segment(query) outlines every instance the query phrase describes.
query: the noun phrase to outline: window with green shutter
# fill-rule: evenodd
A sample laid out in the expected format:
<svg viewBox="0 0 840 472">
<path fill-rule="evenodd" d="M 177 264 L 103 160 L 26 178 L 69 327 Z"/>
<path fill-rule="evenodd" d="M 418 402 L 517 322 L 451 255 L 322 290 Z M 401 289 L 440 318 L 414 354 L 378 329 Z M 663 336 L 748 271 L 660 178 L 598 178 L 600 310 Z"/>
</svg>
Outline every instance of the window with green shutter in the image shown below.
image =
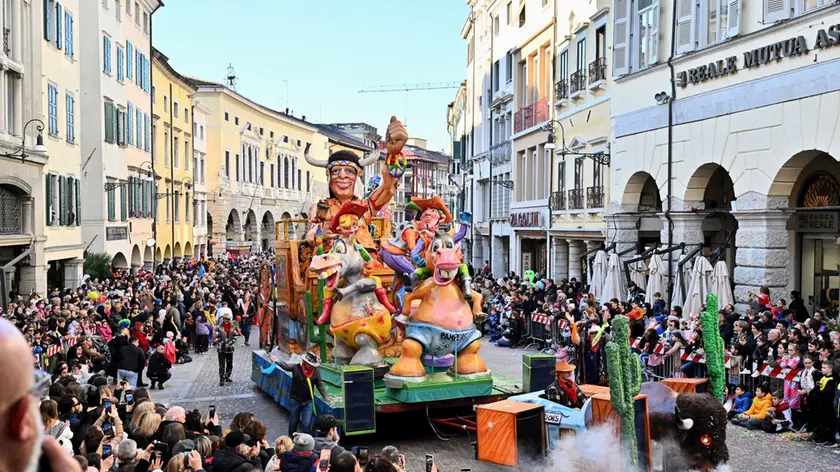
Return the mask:
<svg viewBox="0 0 840 472">
<path fill-rule="evenodd" d="M 75 183 L 74 187 L 75 191 L 75 206 L 76 218 L 75 220 L 76 226 L 80 226 L 81 219 L 81 215 L 80 210 L 81 210 L 80 191 L 80 183 L 81 183 L 79 179 L 75 179 Z"/>
<path fill-rule="evenodd" d="M 111 188 L 107 193 L 108 201 L 108 221 L 116 221 L 115 198 L 115 192 L 116 192 L 115 188 Z"/>
<path fill-rule="evenodd" d="M 105 102 L 105 141 L 109 143 L 114 143 L 116 139 L 115 107 L 113 102 Z"/>
<path fill-rule="evenodd" d="M 56 15 L 54 19 L 56 30 L 55 44 L 57 49 L 61 50 L 63 37 L 62 26 L 63 11 L 62 7 L 60 3 L 56 3 L 55 9 L 56 11 Z"/>
<path fill-rule="evenodd" d="M 127 185 L 123 182 L 120 186 L 120 205 L 121 213 L 120 213 L 122 221 L 126 221 L 128 216 L 127 213 Z"/>
<path fill-rule="evenodd" d="M 59 216 L 59 225 L 64 226 L 67 224 L 67 179 L 63 176 L 59 176 L 59 210 L 58 208 Z"/>
<path fill-rule="evenodd" d="M 52 174 L 45 174 L 45 181 L 46 197 L 45 201 L 46 205 L 46 223 L 48 226 L 53 224 L 52 205 L 52 196 L 53 192 L 52 185 Z"/>
<path fill-rule="evenodd" d="M 43 7 L 44 15 L 44 39 L 49 42 L 52 38 L 52 26 L 51 17 L 52 13 L 51 2 L 50 0 L 44 0 L 44 9 Z"/>
</svg>

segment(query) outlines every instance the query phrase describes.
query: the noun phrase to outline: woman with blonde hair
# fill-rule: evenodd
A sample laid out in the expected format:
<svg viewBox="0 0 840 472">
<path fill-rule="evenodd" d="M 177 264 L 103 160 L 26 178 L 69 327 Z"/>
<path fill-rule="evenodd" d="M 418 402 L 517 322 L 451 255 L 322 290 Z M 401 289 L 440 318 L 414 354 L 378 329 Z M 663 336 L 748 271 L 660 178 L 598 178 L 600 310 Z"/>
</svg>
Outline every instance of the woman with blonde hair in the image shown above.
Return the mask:
<svg viewBox="0 0 840 472">
<path fill-rule="evenodd" d="M 265 468 L 265 472 L 280 472 L 280 458 L 284 453 L 293 451 L 293 440 L 287 436 L 280 436 L 275 441 L 275 454 L 269 461 Z"/>
<path fill-rule="evenodd" d="M 151 402 L 144 402 L 135 406 L 132 415 L 130 426 L 130 436 L 137 442 L 138 448 L 142 449 L 147 447 L 151 443 L 156 432 L 162 420 L 155 410 L 155 404 Z"/>
</svg>

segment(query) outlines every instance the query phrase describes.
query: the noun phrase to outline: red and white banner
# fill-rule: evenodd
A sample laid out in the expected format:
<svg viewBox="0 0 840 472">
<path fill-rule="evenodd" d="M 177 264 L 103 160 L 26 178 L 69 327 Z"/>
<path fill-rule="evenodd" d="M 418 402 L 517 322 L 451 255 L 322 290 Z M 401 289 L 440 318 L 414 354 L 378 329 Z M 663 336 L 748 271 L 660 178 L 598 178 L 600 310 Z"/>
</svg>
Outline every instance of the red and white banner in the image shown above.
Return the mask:
<svg viewBox="0 0 840 472">
<path fill-rule="evenodd" d="M 549 316 L 540 314 L 532 314 L 531 319 L 534 322 L 541 323 L 546 325 L 550 324 L 550 322 L 551 318 Z"/>
<path fill-rule="evenodd" d="M 699 354 L 682 351 L 681 360 L 688 362 L 695 362 L 705 364 L 706 362 L 705 354 Z M 725 367 L 730 369 L 731 365 L 731 358 L 729 355 L 725 355 Z"/>
<path fill-rule="evenodd" d="M 653 354 L 661 355 L 665 352 L 665 348 L 664 344 L 658 343 L 654 349 Z M 639 347 L 641 343 L 641 338 L 633 338 L 631 342 L 631 347 L 635 349 L 640 349 Z"/>
<path fill-rule="evenodd" d="M 772 367 L 768 364 L 762 364 L 760 372 L 759 370 L 760 375 L 780 379 L 794 381 L 799 381 L 801 372 L 799 369 L 794 369 L 778 367 Z"/>
<path fill-rule="evenodd" d="M 66 346 L 68 348 L 76 344 L 79 336 L 71 336 L 63 339 L 61 344 L 52 345 L 48 347 L 45 351 L 47 357 L 51 357 L 60 353 L 63 353 Z"/>
</svg>

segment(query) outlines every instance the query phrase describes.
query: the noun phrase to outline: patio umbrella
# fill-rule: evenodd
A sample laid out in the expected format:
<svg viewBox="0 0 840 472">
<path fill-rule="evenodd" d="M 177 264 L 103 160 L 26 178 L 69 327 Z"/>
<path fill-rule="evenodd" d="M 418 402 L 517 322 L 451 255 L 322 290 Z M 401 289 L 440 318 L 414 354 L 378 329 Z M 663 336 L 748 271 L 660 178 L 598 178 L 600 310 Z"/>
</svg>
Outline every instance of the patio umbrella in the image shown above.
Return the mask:
<svg viewBox="0 0 840 472">
<path fill-rule="evenodd" d="M 602 294 L 600 300 L 602 303 L 615 298 L 619 300 L 627 300 L 627 292 L 625 287 L 623 286 L 622 281 L 619 256 L 613 252 L 609 257 L 609 259 L 607 267 L 606 278 Z"/>
<path fill-rule="evenodd" d="M 726 305 L 734 302 L 734 298 L 732 288 L 730 283 L 728 266 L 725 261 L 721 260 L 716 263 L 712 276 L 711 294 L 712 292 L 718 296 L 718 305 L 721 309 Z"/>
<path fill-rule="evenodd" d="M 648 269 L 649 275 L 648 277 L 647 290 L 645 294 L 645 301 L 649 303 L 653 304 L 654 300 L 654 293 L 659 292 L 665 297 L 666 287 L 665 280 L 666 272 L 664 264 L 660 255 L 654 254 L 651 259 Z"/>
<path fill-rule="evenodd" d="M 684 308 L 686 298 L 689 293 L 691 280 L 691 264 L 687 263 L 682 266 L 681 272 L 676 265 L 674 268 L 675 276 L 674 281 L 672 298 L 671 302 L 671 306 L 679 306 Z M 683 294 L 681 286 L 684 284 L 685 288 L 685 297 Z M 686 260 L 685 256 L 679 261 L 682 262 Z M 667 266 L 662 270 L 667 271 Z M 685 310 L 684 313 L 684 317 L 687 317 Z"/>
<path fill-rule="evenodd" d="M 592 265 L 591 286 L 591 291 L 597 300 L 602 301 L 601 296 L 602 295 L 606 279 L 608 264 L 606 253 L 602 250 L 596 252 Z"/>
<path fill-rule="evenodd" d="M 643 261 L 637 261 L 629 266 L 630 274 L 630 280 L 633 282 L 643 290 L 646 290 L 647 283 L 645 275 L 647 268 Z"/>
<path fill-rule="evenodd" d="M 702 306 L 705 302 L 706 294 L 710 292 L 711 282 L 711 275 L 714 270 L 706 257 L 700 256 L 695 260 L 691 275 L 691 287 L 688 293 L 684 309 L 684 314 L 691 315 L 700 313 Z"/>
</svg>

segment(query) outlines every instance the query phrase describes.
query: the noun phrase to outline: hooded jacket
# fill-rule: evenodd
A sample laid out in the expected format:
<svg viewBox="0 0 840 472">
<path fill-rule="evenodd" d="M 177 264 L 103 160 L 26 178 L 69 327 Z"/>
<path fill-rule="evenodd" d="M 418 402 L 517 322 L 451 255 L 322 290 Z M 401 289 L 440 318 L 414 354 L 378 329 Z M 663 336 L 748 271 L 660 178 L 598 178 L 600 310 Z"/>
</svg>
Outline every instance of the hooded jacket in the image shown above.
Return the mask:
<svg viewBox="0 0 840 472">
<path fill-rule="evenodd" d="M 256 470 L 261 469 L 262 465 L 257 457 L 249 459 L 232 449 L 225 448 L 216 450 L 213 456 L 213 472 L 250 472 Z"/>
</svg>

